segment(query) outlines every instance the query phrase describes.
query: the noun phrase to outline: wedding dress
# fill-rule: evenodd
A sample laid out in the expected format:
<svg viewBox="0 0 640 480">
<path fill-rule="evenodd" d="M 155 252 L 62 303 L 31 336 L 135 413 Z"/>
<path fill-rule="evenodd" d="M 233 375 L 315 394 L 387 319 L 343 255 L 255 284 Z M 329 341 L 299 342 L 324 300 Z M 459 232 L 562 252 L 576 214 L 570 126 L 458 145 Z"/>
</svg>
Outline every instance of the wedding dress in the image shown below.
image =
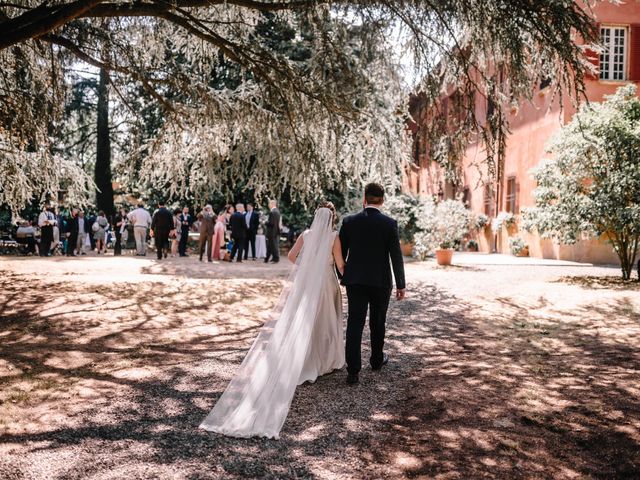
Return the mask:
<svg viewBox="0 0 640 480">
<path fill-rule="evenodd" d="M 262 436 L 277 439 L 286 418 L 297 385 L 309 381 L 313 382 L 319 376 L 344 366 L 345 361 L 342 322 L 342 305 L 339 287 L 333 266 L 332 249 L 336 234 L 333 230 L 333 214 L 329 209 L 319 208 L 310 229 L 304 233 L 304 244 L 297 264 L 293 269 L 290 288 L 283 293 L 271 319 L 265 323 L 241 365 L 239 370 L 200 427 L 206 430 L 236 437 Z"/>
</svg>

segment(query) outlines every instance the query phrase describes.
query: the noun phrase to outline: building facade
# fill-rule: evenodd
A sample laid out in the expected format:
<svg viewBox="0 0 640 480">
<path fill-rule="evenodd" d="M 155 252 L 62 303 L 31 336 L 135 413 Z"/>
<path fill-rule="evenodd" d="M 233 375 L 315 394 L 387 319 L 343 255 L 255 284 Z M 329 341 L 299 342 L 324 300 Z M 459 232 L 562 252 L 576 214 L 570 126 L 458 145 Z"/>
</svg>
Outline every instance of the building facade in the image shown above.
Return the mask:
<svg viewBox="0 0 640 480">
<path fill-rule="evenodd" d="M 507 140 L 503 174 L 499 183 L 490 184 L 482 167 L 484 152 L 481 142 L 470 143 L 464 152 L 460 180 L 455 184 L 446 180 L 444 173 L 437 163 L 431 161 L 419 135 L 419 128 L 414 128 L 414 143 L 413 164 L 407 169 L 406 188 L 414 194 L 431 195 L 441 199 L 462 197 L 472 211 L 485 214 L 491 219 L 501 212 L 512 212 L 516 217 L 516 225 L 508 230 L 504 228 L 495 236 L 490 227 L 472 234 L 478 242 L 480 251 L 509 253 L 509 236 L 520 236 L 528 244 L 530 256 L 604 264 L 618 264 L 618 259 L 611 247 L 601 239 L 585 239 L 574 245 L 560 245 L 523 230 L 519 225 L 521 208 L 534 205 L 533 191 L 536 186 L 530 170 L 548 157 L 545 147 L 551 136 L 572 119 L 575 109 L 569 98 L 564 98 L 562 106 L 557 96 L 553 99 L 549 87 L 543 83 L 530 101 L 523 102 L 509 111 L 511 132 Z M 613 93 L 622 85 L 629 82 L 640 83 L 640 1 L 619 3 L 599 2 L 593 8 L 603 47 L 602 53 L 592 57 L 598 73 L 586 78 L 586 98 L 592 102 L 601 102 L 605 96 Z M 412 114 L 417 123 L 427 120 L 426 107 L 419 95 L 411 100 Z M 484 98 L 476 101 L 476 118 L 485 118 L 491 107 Z M 444 107 L 441 111 L 447 112 L 446 105 L 455 100 L 443 94 Z"/>
</svg>

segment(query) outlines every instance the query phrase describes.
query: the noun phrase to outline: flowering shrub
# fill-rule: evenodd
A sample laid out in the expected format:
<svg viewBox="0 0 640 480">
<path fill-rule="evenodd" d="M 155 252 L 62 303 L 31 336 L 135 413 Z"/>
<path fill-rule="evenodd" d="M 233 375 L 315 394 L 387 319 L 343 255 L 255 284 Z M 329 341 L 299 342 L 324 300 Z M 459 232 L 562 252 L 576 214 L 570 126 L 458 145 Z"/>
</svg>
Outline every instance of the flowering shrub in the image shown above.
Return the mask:
<svg viewBox="0 0 640 480">
<path fill-rule="evenodd" d="M 476 215 L 473 222 L 474 226 L 477 230 L 481 230 L 489 224 L 489 217 L 486 215 L 482 213 Z"/>
<path fill-rule="evenodd" d="M 406 194 L 400 194 L 386 199 L 384 203 L 384 208 L 393 219 L 397 220 L 400 238 L 405 243 L 410 243 L 414 241 L 415 234 L 418 230 L 417 223 L 418 212 L 420 211 L 421 201 L 418 197 Z"/>
<path fill-rule="evenodd" d="M 414 255 L 423 259 L 438 248 L 453 248 L 464 236 L 468 231 L 470 220 L 470 212 L 460 200 L 446 200 L 436 205 L 432 199 L 423 201 L 417 223 L 419 230 L 415 236 Z"/>
<path fill-rule="evenodd" d="M 623 279 L 629 279 L 640 248 L 640 166 L 639 162 L 640 142 L 640 103 L 635 85 L 626 85 L 619 88 L 615 94 L 605 97 L 605 102 L 584 104 L 572 121 L 561 129 L 548 146 L 554 158 L 540 163 L 533 172 L 538 187 L 534 190 L 535 207 L 523 211 L 524 227 L 536 231 L 544 238 L 550 238 L 566 244 L 573 244 L 584 235 L 591 236 L 606 235 L 620 261 Z"/>
<path fill-rule="evenodd" d="M 515 224 L 515 217 L 513 213 L 509 212 L 500 212 L 497 217 L 492 220 L 491 224 L 492 232 L 496 233 L 500 232 L 503 226 L 507 226 L 508 227 Z"/>
<path fill-rule="evenodd" d="M 513 255 L 517 255 L 519 254 L 524 250 L 528 248 L 528 246 L 521 237 L 512 237 L 510 238 L 509 239 L 509 244 L 510 250 Z"/>
</svg>

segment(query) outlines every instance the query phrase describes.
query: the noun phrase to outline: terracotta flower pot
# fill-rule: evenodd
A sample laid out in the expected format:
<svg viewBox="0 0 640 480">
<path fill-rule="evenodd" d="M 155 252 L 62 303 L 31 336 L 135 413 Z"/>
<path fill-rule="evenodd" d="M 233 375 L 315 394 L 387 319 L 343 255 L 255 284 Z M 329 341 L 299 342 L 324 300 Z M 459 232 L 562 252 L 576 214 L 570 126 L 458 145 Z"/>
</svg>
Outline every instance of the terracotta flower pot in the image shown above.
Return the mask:
<svg viewBox="0 0 640 480">
<path fill-rule="evenodd" d="M 436 252 L 436 257 L 438 265 L 447 266 L 451 265 L 453 255 L 454 251 L 453 249 L 436 249 L 435 254 Z"/>
<path fill-rule="evenodd" d="M 413 243 L 406 243 L 402 241 L 400 242 L 401 250 L 402 254 L 405 256 L 410 256 L 412 255 L 413 247 Z"/>
<path fill-rule="evenodd" d="M 526 247 L 521 250 L 515 255 L 518 257 L 529 257 L 529 251 L 528 247 Z"/>
</svg>

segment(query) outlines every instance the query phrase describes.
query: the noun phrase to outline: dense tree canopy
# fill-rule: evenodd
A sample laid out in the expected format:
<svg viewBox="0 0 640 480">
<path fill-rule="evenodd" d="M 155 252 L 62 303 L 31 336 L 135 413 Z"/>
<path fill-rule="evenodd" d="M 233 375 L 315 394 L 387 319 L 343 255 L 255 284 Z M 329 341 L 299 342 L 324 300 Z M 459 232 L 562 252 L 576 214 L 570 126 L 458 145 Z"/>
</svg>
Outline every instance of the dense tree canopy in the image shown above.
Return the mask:
<svg viewBox="0 0 640 480">
<path fill-rule="evenodd" d="M 321 187 L 344 188 L 370 178 L 393 177 L 407 157 L 404 129 L 405 94 L 393 55 L 394 43 L 407 40 L 403 48 L 413 51 L 417 70 L 426 74 L 420 87 L 432 101 L 445 89 L 456 88 L 464 114 L 465 135 L 479 131 L 485 138 L 489 163 L 500 157 L 501 140 L 508 126 L 502 107 L 512 98 L 531 95 L 532 86 L 549 77 L 558 92 L 581 93 L 584 60 L 581 48 L 573 41 L 576 35 L 591 39 L 594 27 L 580 3 L 564 0 L 467 2 L 463 0 L 272 1 L 266 0 L 27 0 L 0 3 L 0 201 L 17 208 L 31 197 L 54 191 L 66 177 L 69 193 L 86 191 L 86 178 L 81 175 L 74 158 L 65 157 L 65 145 L 55 141 L 65 128 L 64 106 L 68 103 L 70 71 L 85 63 L 108 72 L 115 98 L 128 109 L 131 119 L 126 128 L 130 174 L 157 186 L 166 186 L 177 195 L 221 189 L 240 178 L 260 196 L 288 189 L 300 197 L 313 197 Z M 489 121 L 474 118 L 474 100 L 478 95 L 495 98 L 496 111 Z M 161 109 L 160 119 L 150 133 L 139 107 L 147 108 L 150 101 Z"/>
<path fill-rule="evenodd" d="M 585 105 L 551 142 L 548 148 L 555 158 L 544 162 L 534 171 L 538 186 L 534 192 L 536 207 L 525 211 L 526 226 L 537 229 L 545 237 L 553 238 L 564 243 L 574 243 L 584 235 L 604 235 L 611 243 L 621 262 L 623 277 L 629 279 L 640 245 L 640 101 L 636 95 L 636 85 L 629 85 L 620 88 L 604 102 Z"/>
</svg>

